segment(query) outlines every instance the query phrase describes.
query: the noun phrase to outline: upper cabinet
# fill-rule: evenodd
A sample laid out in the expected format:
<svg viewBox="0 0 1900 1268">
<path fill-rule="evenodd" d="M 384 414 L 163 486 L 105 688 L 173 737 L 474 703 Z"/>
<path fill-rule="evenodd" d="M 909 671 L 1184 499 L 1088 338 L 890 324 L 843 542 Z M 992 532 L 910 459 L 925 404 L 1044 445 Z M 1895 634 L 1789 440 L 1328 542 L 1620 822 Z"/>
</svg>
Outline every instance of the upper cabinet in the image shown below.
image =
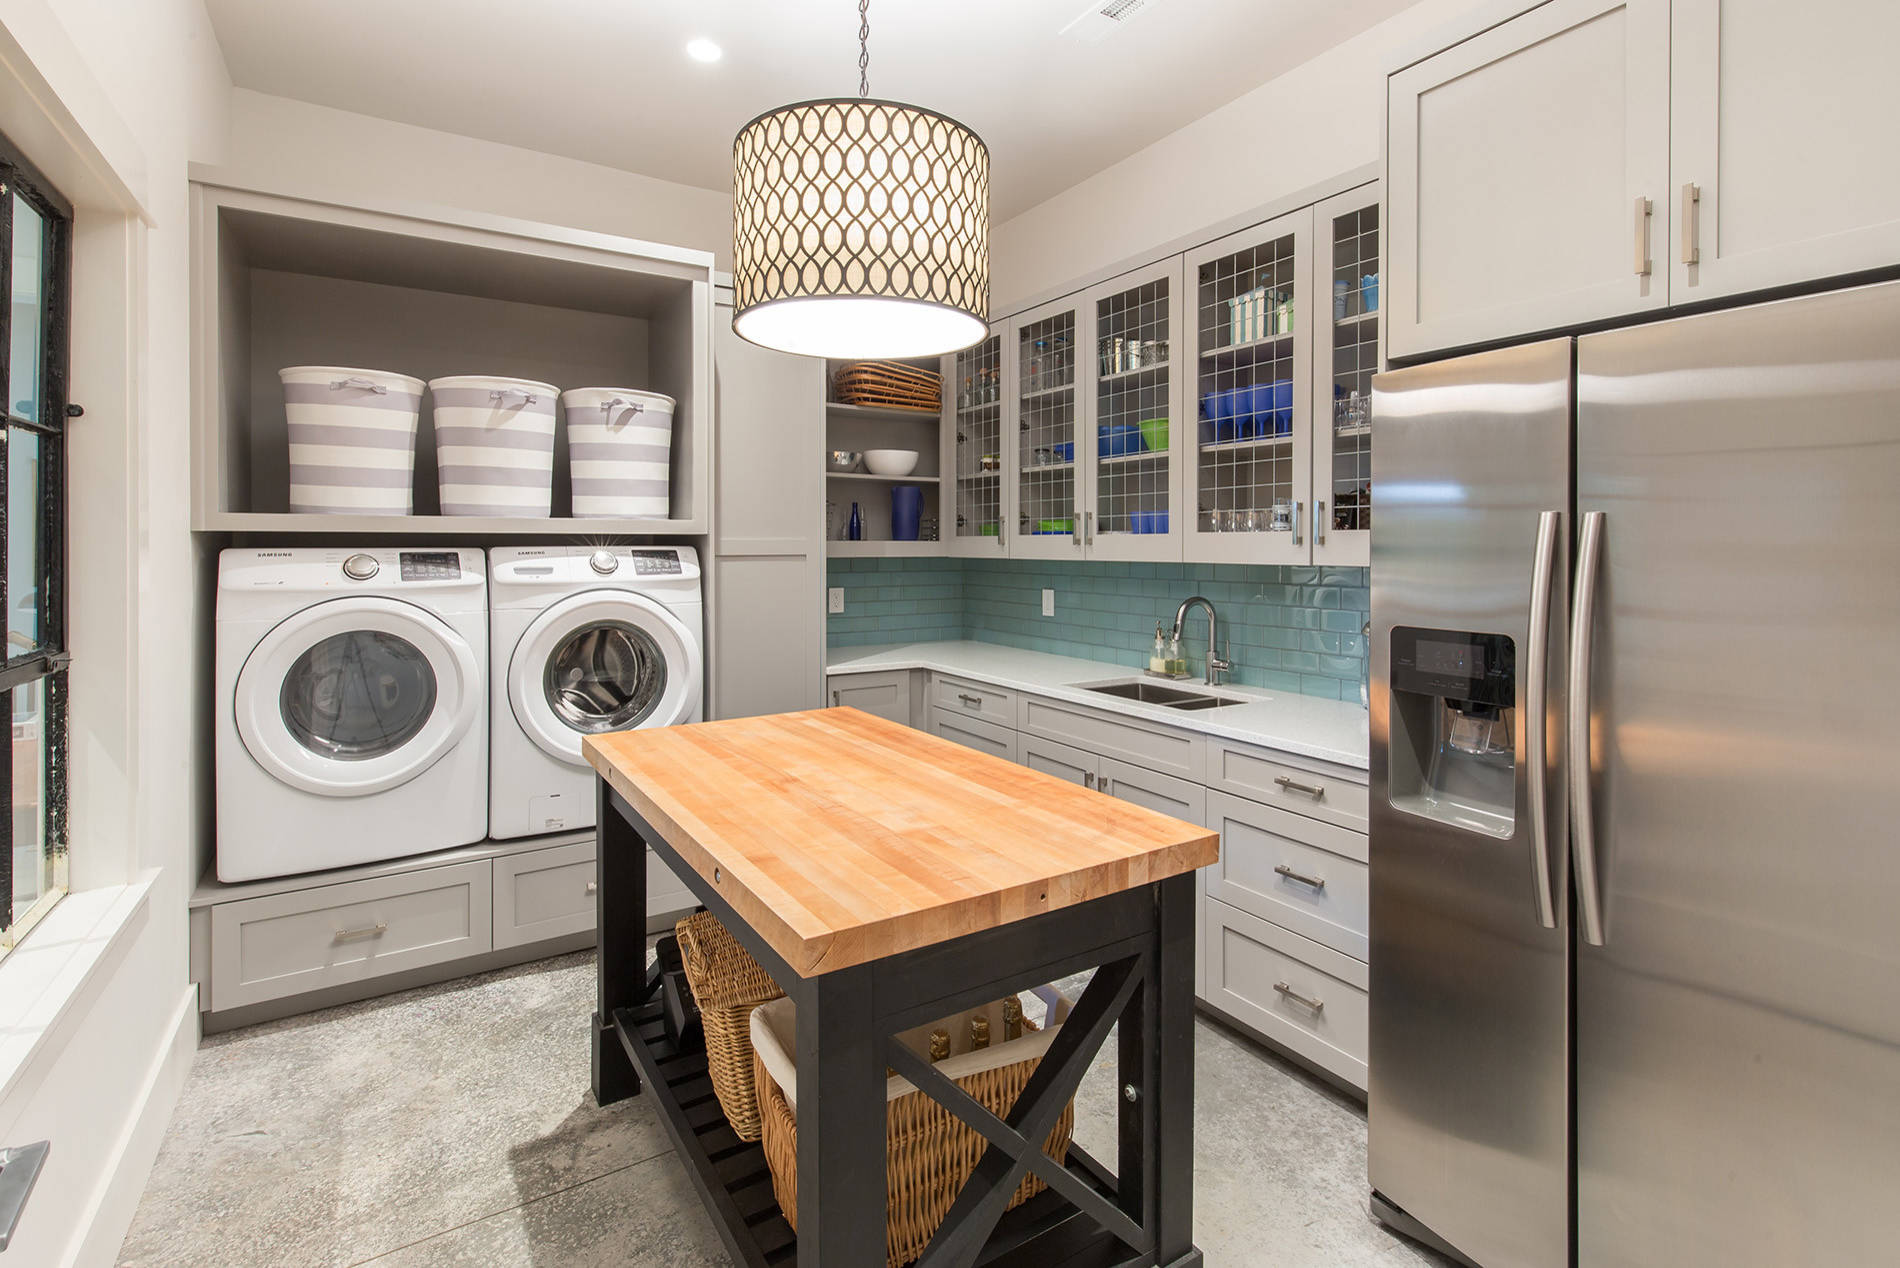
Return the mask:
<svg viewBox="0 0 1900 1268">
<path fill-rule="evenodd" d="M 1379 197 L 1376 186 L 1367 186 L 1324 201 L 1313 208 L 1313 276 L 1319 279 L 1321 310 L 1315 318 L 1313 421 L 1312 555 L 1314 564 L 1369 566 L 1372 441 L 1370 406 L 1372 377 L 1379 369 L 1381 269 Z"/>
<path fill-rule="evenodd" d="M 1388 87 L 1389 273 L 1387 352 L 1393 359 L 1657 309 L 1668 301 L 1669 0 L 1549 0 L 1544 5 L 1391 76 Z"/>
<path fill-rule="evenodd" d="M 1892 160 L 1891 122 L 1900 112 L 1900 80 L 1889 61 L 1900 42 L 1900 8 L 1886 0 L 1674 0 L 1672 12 L 1671 191 L 1666 203 L 1675 247 L 1670 254 L 1672 302 L 1688 302 L 1900 264 L 1900 164 Z"/>
<path fill-rule="evenodd" d="M 1191 453 L 1191 432 L 1173 421 L 1185 417 L 1183 377 L 1178 368 L 1183 346 L 1179 329 L 1179 258 L 1172 258 L 1103 283 L 1087 293 L 1084 305 L 1092 317 L 1094 374 L 1079 458 L 1084 469 L 1083 541 L 1088 557 L 1115 560 L 1181 560 L 1182 453 Z"/>
<path fill-rule="evenodd" d="M 1887 123 L 1900 109 L 1900 82 L 1885 62 L 1900 33 L 1900 6 L 1869 0 L 1549 0 L 1535 9 L 1393 74 L 1388 81 L 1389 273 L 1387 355 L 1396 359 L 1645 314 L 1668 307 L 1900 265 L 1900 166 L 1887 161 Z"/>
<path fill-rule="evenodd" d="M 1308 207 L 1186 254 L 1182 285 L 1193 306 L 1187 365 L 1192 366 L 1195 424 L 1185 555 L 1188 560 L 1264 564 L 1302 564 L 1311 561 L 1309 522 L 1313 482 L 1313 295 L 1312 212 Z"/>
<path fill-rule="evenodd" d="M 978 344 L 944 358 L 944 392 L 941 465 L 945 480 L 946 519 L 942 535 L 949 555 L 1000 556 L 1009 549 L 1010 505 L 1014 490 L 1005 468 L 1004 422 L 1007 398 L 1014 393 L 1006 371 L 1003 336 L 994 333 Z"/>
<path fill-rule="evenodd" d="M 1010 443 L 1015 484 L 1016 534 L 1009 551 L 1013 556 L 1031 558 L 1081 558 L 1084 554 L 1082 468 L 1077 461 L 1089 392 L 1093 385 L 1093 359 L 1080 353 L 1088 340 L 1089 311 L 1079 299 L 1059 301 L 1013 318 L 1005 325 L 1015 364 L 1013 401 L 1014 443 Z"/>
</svg>

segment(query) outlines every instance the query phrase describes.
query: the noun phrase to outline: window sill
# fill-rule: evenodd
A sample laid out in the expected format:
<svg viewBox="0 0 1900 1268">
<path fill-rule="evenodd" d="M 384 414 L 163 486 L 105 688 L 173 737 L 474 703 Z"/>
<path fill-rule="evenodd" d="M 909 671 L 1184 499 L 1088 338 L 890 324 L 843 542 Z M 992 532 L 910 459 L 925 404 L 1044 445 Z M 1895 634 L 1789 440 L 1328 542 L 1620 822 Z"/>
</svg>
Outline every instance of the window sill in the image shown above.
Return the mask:
<svg viewBox="0 0 1900 1268">
<path fill-rule="evenodd" d="M 97 889 L 67 895 L 0 963 L 0 1100 L 2 1104 L 34 1066 L 38 1057 L 57 1051 L 65 1026 L 83 1016 L 86 1006 L 101 992 L 149 915 L 149 890 L 158 873 L 151 870 L 130 885 Z"/>
</svg>

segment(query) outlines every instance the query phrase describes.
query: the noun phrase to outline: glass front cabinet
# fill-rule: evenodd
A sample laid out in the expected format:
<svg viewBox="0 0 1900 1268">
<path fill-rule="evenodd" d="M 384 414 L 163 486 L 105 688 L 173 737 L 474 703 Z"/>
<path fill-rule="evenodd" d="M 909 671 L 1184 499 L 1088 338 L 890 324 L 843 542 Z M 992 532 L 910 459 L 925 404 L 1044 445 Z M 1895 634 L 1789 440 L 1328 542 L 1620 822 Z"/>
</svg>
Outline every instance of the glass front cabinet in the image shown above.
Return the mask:
<svg viewBox="0 0 1900 1268">
<path fill-rule="evenodd" d="M 1013 390 L 1003 334 L 994 333 L 974 346 L 944 358 L 944 374 L 941 470 L 947 483 L 942 500 L 946 510 L 942 534 L 948 555 L 998 557 L 1010 551 L 1014 486 L 1007 459 L 1013 446 L 1006 445 L 1006 421 Z"/>
<path fill-rule="evenodd" d="M 1309 562 L 1313 443 L 1311 346 L 1315 306 L 1312 302 L 1311 211 L 1306 208 L 1187 253 L 1182 284 L 1193 306 L 1188 371 L 1193 374 L 1194 443 L 1185 544 L 1186 560 L 1281 565 Z"/>
<path fill-rule="evenodd" d="M 1085 552 L 1083 510 L 1086 505 L 1081 443 L 1093 377 L 1093 359 L 1080 353 L 1088 338 L 1089 314 L 1085 305 L 1071 298 L 1013 317 L 1005 327 L 1014 360 L 1013 408 L 1008 417 L 1015 429 L 1009 465 L 1015 476 L 1015 525 L 1009 555 L 1024 558 L 1082 558 Z"/>
<path fill-rule="evenodd" d="M 1375 184 L 1354 190 L 1320 203 L 1313 210 L 1313 269 L 1328 307 L 1318 316 L 1314 370 L 1312 559 L 1317 565 L 1368 566 L 1371 519 L 1371 379 L 1380 366 L 1380 197 Z"/>
<path fill-rule="evenodd" d="M 1083 304 L 1089 317 L 1093 370 L 1084 421 L 1083 547 L 1090 558 L 1133 561 L 1181 559 L 1182 453 L 1191 451 L 1177 420 L 1185 417 L 1183 377 L 1178 370 L 1182 346 L 1178 294 L 1180 261 L 1176 257 L 1115 278 L 1088 291 Z"/>
</svg>

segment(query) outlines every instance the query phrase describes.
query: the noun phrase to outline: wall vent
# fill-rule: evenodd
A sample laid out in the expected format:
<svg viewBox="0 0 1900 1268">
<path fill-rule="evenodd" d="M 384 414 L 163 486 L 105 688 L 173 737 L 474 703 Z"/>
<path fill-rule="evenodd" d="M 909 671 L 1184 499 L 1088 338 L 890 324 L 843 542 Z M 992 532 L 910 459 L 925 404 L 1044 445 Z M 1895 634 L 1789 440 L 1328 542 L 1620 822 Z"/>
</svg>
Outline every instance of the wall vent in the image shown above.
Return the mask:
<svg viewBox="0 0 1900 1268">
<path fill-rule="evenodd" d="M 1116 33 L 1141 14 L 1158 6 L 1158 0 L 1093 0 L 1088 9 L 1063 28 L 1060 34 L 1075 37 L 1088 42 L 1098 42 Z"/>
</svg>

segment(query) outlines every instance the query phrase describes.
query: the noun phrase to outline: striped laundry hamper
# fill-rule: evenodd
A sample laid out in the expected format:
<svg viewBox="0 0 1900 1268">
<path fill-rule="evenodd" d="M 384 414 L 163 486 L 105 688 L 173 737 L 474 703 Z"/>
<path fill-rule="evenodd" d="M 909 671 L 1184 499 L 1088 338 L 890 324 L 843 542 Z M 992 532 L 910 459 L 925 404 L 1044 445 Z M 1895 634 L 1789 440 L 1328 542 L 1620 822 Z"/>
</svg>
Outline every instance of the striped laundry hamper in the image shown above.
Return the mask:
<svg viewBox="0 0 1900 1268">
<path fill-rule="evenodd" d="M 441 510 L 444 515 L 547 518 L 551 515 L 554 438 L 558 387 L 537 381 L 489 376 L 454 376 L 430 380 L 437 452 Z"/>
<path fill-rule="evenodd" d="M 573 512 L 575 517 L 670 517 L 670 457 L 675 399 L 664 395 L 626 388 L 574 388 L 562 393 L 571 465 Z"/>
<path fill-rule="evenodd" d="M 344 367 L 298 366 L 280 369 L 287 418 L 290 512 L 301 514 L 354 514 L 404 516 L 411 514 L 414 456 L 423 385 L 422 380 L 387 371 Z"/>
</svg>

